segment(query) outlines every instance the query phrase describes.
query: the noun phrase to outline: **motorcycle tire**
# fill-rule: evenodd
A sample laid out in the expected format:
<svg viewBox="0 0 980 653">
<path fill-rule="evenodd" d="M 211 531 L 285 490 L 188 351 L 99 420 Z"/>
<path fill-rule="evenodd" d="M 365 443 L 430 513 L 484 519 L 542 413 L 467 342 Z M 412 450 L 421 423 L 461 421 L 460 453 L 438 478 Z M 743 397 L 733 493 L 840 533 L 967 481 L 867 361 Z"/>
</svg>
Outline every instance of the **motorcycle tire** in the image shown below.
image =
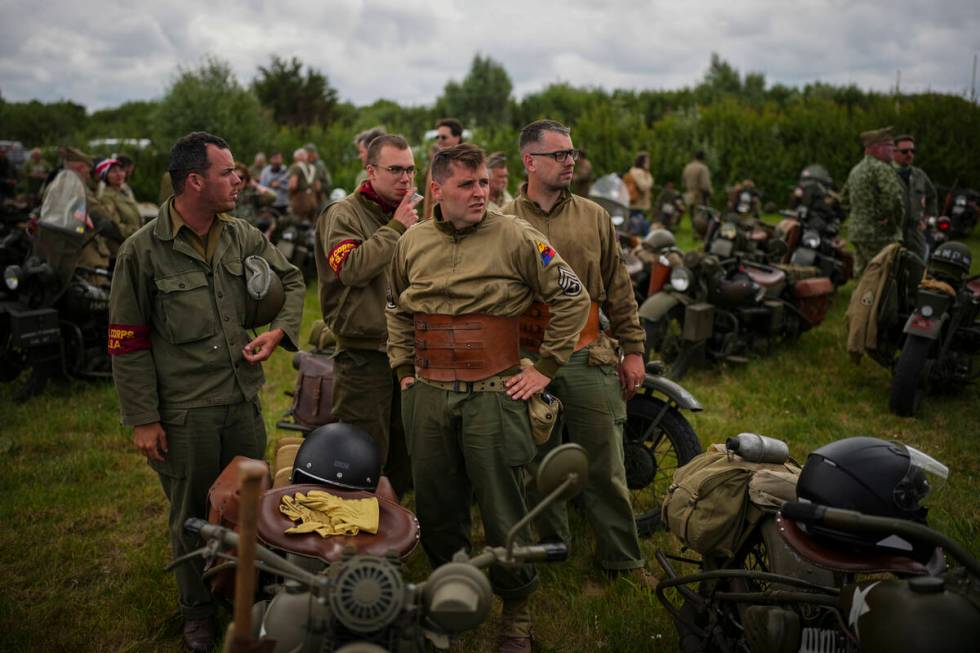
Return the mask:
<svg viewBox="0 0 980 653">
<path fill-rule="evenodd" d="M 645 395 L 636 395 L 627 404 L 627 420 L 624 430 L 624 461 L 630 497 L 639 536 L 649 536 L 662 526 L 661 509 L 663 498 L 673 478 L 674 471 L 688 462 L 701 451 L 701 445 L 693 429 L 676 407 L 670 407 L 661 399 Z M 651 432 L 650 427 L 662 411 L 663 416 Z"/>
<path fill-rule="evenodd" d="M 898 416 L 911 417 L 916 415 L 923 399 L 928 392 L 928 370 L 929 354 L 933 340 L 920 336 L 909 334 L 906 339 L 893 373 L 890 398 L 890 408 Z"/>
</svg>

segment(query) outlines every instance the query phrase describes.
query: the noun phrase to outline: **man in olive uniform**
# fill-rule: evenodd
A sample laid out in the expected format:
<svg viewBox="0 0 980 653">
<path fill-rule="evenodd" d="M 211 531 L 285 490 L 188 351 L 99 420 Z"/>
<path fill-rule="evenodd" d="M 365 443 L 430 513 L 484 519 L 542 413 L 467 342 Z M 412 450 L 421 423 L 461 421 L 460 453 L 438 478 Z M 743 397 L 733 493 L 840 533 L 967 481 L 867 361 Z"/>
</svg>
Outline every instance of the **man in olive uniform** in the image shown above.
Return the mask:
<svg viewBox="0 0 980 653">
<path fill-rule="evenodd" d="M 926 243 L 923 235 L 926 217 L 938 215 L 938 203 L 936 190 L 928 176 L 921 168 L 911 165 L 915 155 L 915 141 L 912 135 L 901 135 L 896 138 L 892 161 L 903 187 L 905 218 L 903 226 L 903 242 L 905 247 L 925 259 L 926 255 Z"/>
<path fill-rule="evenodd" d="M 544 388 L 569 357 L 589 312 L 589 300 L 580 281 L 538 232 L 523 222 L 485 209 L 489 191 L 489 175 L 483 151 L 469 143 L 437 152 L 432 163 L 432 191 L 437 203 L 433 218 L 414 226 L 398 241 L 389 273 L 388 352 L 403 387 L 403 410 L 415 481 L 416 505 L 424 547 L 433 567 L 450 561 L 455 552 L 470 547 L 470 499 L 474 495 L 479 506 L 487 545 L 502 546 L 509 529 L 526 514 L 523 468 L 535 455 L 526 401 Z M 529 565 L 510 568 L 495 566 L 490 571 L 491 584 L 504 603 L 499 645 L 501 651 L 531 651 L 528 597 L 538 583 L 535 570 Z M 552 318 L 544 333 L 538 363 L 519 372 L 519 317 L 537 296 L 550 307 Z M 517 539 L 526 543 L 530 537 L 525 529 Z"/>
<path fill-rule="evenodd" d="M 366 156 L 369 179 L 344 199 L 331 205 L 317 222 L 315 258 L 318 272 L 320 301 L 323 318 L 337 339 L 332 402 L 332 412 L 340 421 L 356 425 L 368 433 L 378 445 L 386 471 L 399 494 L 412 487 L 398 402 L 397 381 L 392 372 L 387 355 L 387 325 L 384 311 L 386 286 L 385 270 L 391 261 L 396 242 L 418 219 L 414 182 L 414 158 L 408 143 L 399 135 L 384 135 L 374 138 Z"/>
<path fill-rule="evenodd" d="M 502 210 L 525 220 L 542 233 L 576 273 L 592 301 L 589 320 L 575 347 L 575 352 L 550 383 L 549 390 L 563 402 L 565 423 L 571 441 L 584 446 L 590 458 L 589 482 L 583 494 L 585 512 L 596 536 L 599 565 L 612 575 L 644 567 L 626 481 L 622 440 L 626 413 L 624 395 L 630 398 L 645 378 L 644 353 L 645 332 L 640 325 L 630 279 L 621 258 L 617 234 L 609 214 L 596 203 L 569 192 L 576 156 L 568 128 L 554 120 L 540 120 L 527 125 L 520 134 L 520 150 L 528 178 L 517 199 Z M 566 512 L 563 506 L 549 508 L 536 524 L 541 538 L 570 541 Z M 623 354 L 622 362 L 613 342 L 598 329 L 600 308 L 609 318 L 611 332 Z M 540 449 L 539 457 L 561 442 L 561 429 L 555 429 L 548 445 Z M 530 313 L 524 333 L 533 334 L 536 317 Z M 648 584 L 651 579 L 643 572 L 635 572 L 636 579 Z M 525 348 L 532 351 L 535 343 L 526 342 Z"/>
<path fill-rule="evenodd" d="M 699 205 L 709 205 L 713 189 L 710 176 L 710 171 L 704 161 L 705 153 L 702 149 L 694 152 L 694 158 L 684 168 L 682 172 L 682 180 L 684 187 L 684 199 L 689 209 L 692 221 L 693 231 L 696 237 L 702 237 L 694 223 L 694 219 Z"/>
<path fill-rule="evenodd" d="M 436 124 L 435 148 L 439 151 L 453 147 L 463 142 L 463 134 L 464 128 L 461 122 L 453 118 L 442 118 Z M 431 192 L 431 166 L 426 171 L 425 179 L 423 209 L 422 218 L 431 218 L 435 202 Z"/>
<path fill-rule="evenodd" d="M 189 517 L 207 518 L 207 491 L 224 467 L 237 455 L 263 459 L 267 439 L 258 394 L 264 379 L 260 363 L 268 358 L 280 343 L 289 350 L 296 350 L 305 290 L 302 276 L 257 229 L 225 213 L 234 209 L 241 185 L 229 147 L 221 138 L 197 131 L 178 140 L 171 150 L 169 168 L 176 195 L 160 208 L 159 215 L 124 242 L 118 253 L 110 299 L 109 352 L 124 425 L 133 427 L 133 443 L 158 474 L 170 504 L 169 529 L 175 558 L 199 547 L 199 539 L 182 529 Z M 201 578 L 202 564 L 197 559 L 177 566 L 176 577 L 184 620 L 184 646 L 195 651 L 210 650 L 214 643 L 214 601 Z M 286 300 L 268 329 L 252 340 L 245 328 L 248 299 L 242 261 L 251 254 L 264 258 L 281 280 Z"/>
<path fill-rule="evenodd" d="M 901 240 L 904 221 L 904 193 L 899 178 L 891 164 L 894 146 L 890 127 L 863 132 L 860 136 L 866 152 L 863 159 L 852 168 L 842 192 L 842 205 L 849 214 L 848 224 L 850 239 L 855 248 L 855 277 L 859 277 L 867 264 L 880 250 L 889 244 Z"/>
<path fill-rule="evenodd" d="M 324 162 L 319 156 L 317 147 L 312 143 L 307 143 L 303 146 L 307 153 L 307 161 L 316 169 L 316 179 L 319 183 L 319 190 L 317 194 L 317 214 L 319 214 L 320 207 L 323 207 L 330 192 L 332 184 L 332 178 Z"/>
</svg>

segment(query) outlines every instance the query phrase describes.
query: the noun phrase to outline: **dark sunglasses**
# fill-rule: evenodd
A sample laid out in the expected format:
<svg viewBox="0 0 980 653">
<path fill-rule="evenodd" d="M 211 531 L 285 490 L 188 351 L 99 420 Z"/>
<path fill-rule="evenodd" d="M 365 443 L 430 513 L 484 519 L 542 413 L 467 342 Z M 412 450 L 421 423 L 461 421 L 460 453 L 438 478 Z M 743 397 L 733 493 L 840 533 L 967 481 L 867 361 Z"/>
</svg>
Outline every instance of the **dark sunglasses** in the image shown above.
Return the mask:
<svg viewBox="0 0 980 653">
<path fill-rule="evenodd" d="M 901 148 L 897 150 L 897 151 L 903 154 L 914 154 L 915 152 L 915 148 Z"/>
</svg>

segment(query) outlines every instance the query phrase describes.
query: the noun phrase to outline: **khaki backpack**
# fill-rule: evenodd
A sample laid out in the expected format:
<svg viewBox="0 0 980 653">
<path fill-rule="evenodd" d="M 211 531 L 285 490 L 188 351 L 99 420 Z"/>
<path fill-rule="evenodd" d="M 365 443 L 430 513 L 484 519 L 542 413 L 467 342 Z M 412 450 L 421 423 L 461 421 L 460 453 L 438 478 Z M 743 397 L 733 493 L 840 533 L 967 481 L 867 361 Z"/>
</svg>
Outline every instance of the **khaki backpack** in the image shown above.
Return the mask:
<svg viewBox="0 0 980 653">
<path fill-rule="evenodd" d="M 781 464 L 753 463 L 727 451 L 724 445 L 714 445 L 682 467 L 676 470 L 662 507 L 662 517 L 667 530 L 676 536 L 686 547 L 704 555 L 716 555 L 733 556 L 747 533 L 766 512 L 778 508 L 782 502 L 795 499 L 795 485 L 801 469 L 791 462 Z"/>
</svg>

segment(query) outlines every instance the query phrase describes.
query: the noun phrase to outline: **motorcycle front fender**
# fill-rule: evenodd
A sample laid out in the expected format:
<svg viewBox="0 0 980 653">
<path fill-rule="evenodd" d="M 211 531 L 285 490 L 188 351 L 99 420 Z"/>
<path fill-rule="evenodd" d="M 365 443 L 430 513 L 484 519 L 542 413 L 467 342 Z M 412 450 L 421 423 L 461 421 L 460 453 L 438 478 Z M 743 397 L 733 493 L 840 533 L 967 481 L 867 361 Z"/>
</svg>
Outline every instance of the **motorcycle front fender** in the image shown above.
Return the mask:
<svg viewBox="0 0 980 653">
<path fill-rule="evenodd" d="M 638 314 L 640 318 L 651 322 L 655 322 L 666 316 L 671 309 L 680 304 L 688 304 L 691 300 L 686 296 L 678 293 L 666 291 L 661 291 L 647 298 L 638 309 Z"/>
<path fill-rule="evenodd" d="M 679 407 L 696 412 L 702 411 L 703 407 L 700 403 L 691 393 L 678 383 L 662 376 L 650 374 L 646 374 L 644 386 L 650 394 L 659 393 L 667 396 L 672 402 L 676 403 Z"/>
</svg>

